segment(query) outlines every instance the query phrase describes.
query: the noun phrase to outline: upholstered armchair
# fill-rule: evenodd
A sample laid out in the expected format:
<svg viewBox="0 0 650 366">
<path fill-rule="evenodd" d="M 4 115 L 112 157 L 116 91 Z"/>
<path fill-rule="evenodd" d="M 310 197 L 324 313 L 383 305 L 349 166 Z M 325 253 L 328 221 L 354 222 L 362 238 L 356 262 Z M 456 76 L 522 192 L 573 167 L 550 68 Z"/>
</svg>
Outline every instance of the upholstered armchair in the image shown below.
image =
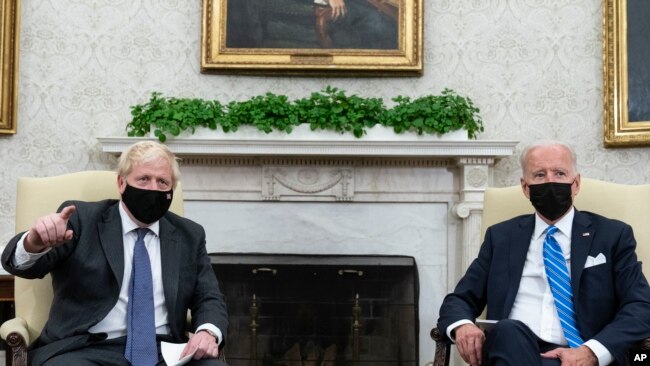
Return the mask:
<svg viewBox="0 0 650 366">
<path fill-rule="evenodd" d="M 617 184 L 598 180 L 583 178 L 581 182 L 581 189 L 574 203 L 577 210 L 589 211 L 626 222 L 632 226 L 637 242 L 637 255 L 642 262 L 645 275 L 650 276 L 650 226 L 647 221 L 650 216 L 650 185 L 631 185 Z M 533 212 L 533 208 L 529 201 L 525 198 L 520 185 L 510 187 L 500 188 L 488 188 L 485 193 L 482 221 L 481 238 L 483 237 L 488 227 L 494 224 L 519 215 Z M 436 344 L 434 366 L 445 366 L 449 365 L 451 345 L 443 341 L 442 329 L 433 328 L 430 333 Z M 650 350 L 650 339 L 646 339 L 638 344 L 639 349 Z"/>
<path fill-rule="evenodd" d="M 17 188 L 16 215 L 16 233 L 28 230 L 37 218 L 56 211 L 59 206 L 63 201 L 72 199 L 76 200 L 95 201 L 112 198 L 119 199 L 119 194 L 117 188 L 117 174 L 112 171 L 85 171 L 63 175 L 40 178 L 19 178 Z M 42 279 L 28 280 L 16 277 L 14 285 L 15 289 L 15 309 L 16 317 L 5 322 L 0 327 L 0 337 L 6 341 L 9 347 L 6 356 L 13 366 L 27 366 L 27 347 L 40 333 L 47 319 L 53 296 L 50 275 Z M 173 201 L 170 210 L 183 216 L 183 194 L 179 183 L 174 193 Z"/>
</svg>

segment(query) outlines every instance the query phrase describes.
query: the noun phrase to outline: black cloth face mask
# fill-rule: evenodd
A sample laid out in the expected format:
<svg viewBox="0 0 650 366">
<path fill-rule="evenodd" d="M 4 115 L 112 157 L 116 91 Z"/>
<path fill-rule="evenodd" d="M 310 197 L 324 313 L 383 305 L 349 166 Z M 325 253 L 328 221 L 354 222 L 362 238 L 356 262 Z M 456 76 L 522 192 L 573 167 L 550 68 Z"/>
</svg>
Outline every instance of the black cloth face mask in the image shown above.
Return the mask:
<svg viewBox="0 0 650 366">
<path fill-rule="evenodd" d="M 140 188 L 133 187 L 126 183 L 126 187 L 122 195 L 122 200 L 135 219 L 143 223 L 148 224 L 152 223 L 160 219 L 168 210 L 171 204 L 173 197 L 173 190 L 165 191 L 138 189 Z"/>
<path fill-rule="evenodd" d="M 575 181 L 571 183 L 564 183 L 552 182 L 530 185 L 528 184 L 530 200 L 535 209 L 543 216 L 550 221 L 554 221 L 564 215 L 569 210 L 572 205 L 572 186 Z"/>
</svg>

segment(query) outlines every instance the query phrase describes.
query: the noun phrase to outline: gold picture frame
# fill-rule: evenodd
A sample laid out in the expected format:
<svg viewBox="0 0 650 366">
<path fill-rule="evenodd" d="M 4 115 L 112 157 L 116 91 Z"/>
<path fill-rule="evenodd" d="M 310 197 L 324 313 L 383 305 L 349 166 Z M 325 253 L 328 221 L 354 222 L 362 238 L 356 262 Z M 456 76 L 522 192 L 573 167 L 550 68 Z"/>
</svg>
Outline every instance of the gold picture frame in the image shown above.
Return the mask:
<svg viewBox="0 0 650 366">
<path fill-rule="evenodd" d="M 418 76 L 422 74 L 423 0 L 203 0 L 202 19 L 201 70 L 205 73 L 242 73 L 272 75 L 276 74 L 319 75 L 344 75 Z M 349 29 L 354 19 L 355 25 L 354 32 Z"/>
<path fill-rule="evenodd" d="M 650 2 L 645 1 L 605 0 L 603 4 L 603 56 L 604 68 L 604 142 L 606 147 L 650 146 L 650 94 L 643 85 L 650 85 L 650 75 L 645 57 L 650 54 L 650 36 L 646 34 L 648 30 L 641 29 L 647 21 L 644 17 L 650 16 Z M 629 5 L 635 8 L 629 9 Z"/>
<path fill-rule="evenodd" d="M 1 0 L 0 16 L 2 20 L 0 31 L 0 62 L 2 66 L 0 71 L 1 75 L 0 94 L 0 134 L 16 134 L 16 120 L 17 100 L 19 41 L 19 0 Z"/>
</svg>

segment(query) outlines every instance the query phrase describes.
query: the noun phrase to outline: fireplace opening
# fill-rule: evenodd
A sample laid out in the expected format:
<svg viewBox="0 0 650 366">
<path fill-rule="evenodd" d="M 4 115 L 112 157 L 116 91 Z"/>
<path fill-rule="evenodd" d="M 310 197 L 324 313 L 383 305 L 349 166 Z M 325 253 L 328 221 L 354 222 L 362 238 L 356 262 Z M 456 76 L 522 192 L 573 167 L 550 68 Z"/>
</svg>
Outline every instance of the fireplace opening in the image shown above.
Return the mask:
<svg viewBox="0 0 650 366">
<path fill-rule="evenodd" d="M 390 366 L 418 366 L 418 287 L 417 270 L 414 258 L 405 256 L 305 255 L 215 253 L 210 255 L 212 264 L 228 306 L 230 324 L 225 352 L 227 362 L 232 366 L 361 366 L 367 365 Z"/>
</svg>

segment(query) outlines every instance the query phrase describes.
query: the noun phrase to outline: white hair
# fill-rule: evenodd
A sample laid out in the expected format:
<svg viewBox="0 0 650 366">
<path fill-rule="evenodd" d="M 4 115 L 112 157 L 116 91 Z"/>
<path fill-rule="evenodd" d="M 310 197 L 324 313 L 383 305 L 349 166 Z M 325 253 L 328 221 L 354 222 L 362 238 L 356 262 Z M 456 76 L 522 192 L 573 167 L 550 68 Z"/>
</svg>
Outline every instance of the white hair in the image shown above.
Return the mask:
<svg viewBox="0 0 650 366">
<path fill-rule="evenodd" d="M 577 156 L 573 148 L 566 143 L 560 141 L 550 140 L 541 140 L 534 142 L 525 147 L 520 156 L 520 163 L 522 172 L 526 172 L 526 158 L 530 151 L 534 149 L 542 147 L 560 146 L 568 150 L 571 157 L 573 168 L 573 172 L 577 174 L 578 170 L 577 163 Z"/>
</svg>

